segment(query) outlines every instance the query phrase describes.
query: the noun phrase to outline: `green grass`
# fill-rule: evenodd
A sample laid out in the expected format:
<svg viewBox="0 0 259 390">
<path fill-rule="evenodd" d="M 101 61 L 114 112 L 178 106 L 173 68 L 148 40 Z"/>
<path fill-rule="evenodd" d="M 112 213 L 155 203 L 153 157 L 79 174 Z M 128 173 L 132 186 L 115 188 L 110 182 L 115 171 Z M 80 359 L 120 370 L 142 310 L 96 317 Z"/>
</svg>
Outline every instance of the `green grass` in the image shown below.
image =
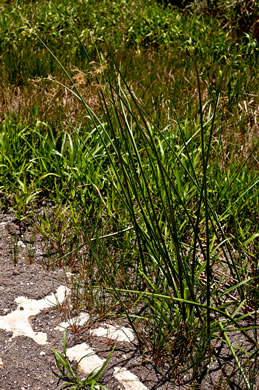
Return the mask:
<svg viewBox="0 0 259 390">
<path fill-rule="evenodd" d="M 94 2 L 40 2 L 36 8 L 31 2 L 12 2 L 0 15 L 1 32 L 2 86 L 6 92 L 0 131 L 0 186 L 2 207 L 13 212 L 20 221 L 27 219 L 45 240 L 48 256 L 44 266 L 69 266 L 73 272 L 73 307 L 98 312 L 100 316 L 124 316 L 135 331 L 144 359 L 151 359 L 172 382 L 187 379 L 198 386 L 216 358 L 219 343 L 226 345 L 234 363 L 224 381 L 231 387 L 237 377 L 243 388 L 255 388 L 257 344 L 257 247 L 258 171 L 256 107 L 258 45 L 252 30 L 239 37 L 229 7 L 215 14 L 160 6 L 153 1 L 144 3 L 140 0 L 133 3 L 102 1 L 96 9 Z M 43 200 L 51 205 L 42 208 Z"/>
</svg>

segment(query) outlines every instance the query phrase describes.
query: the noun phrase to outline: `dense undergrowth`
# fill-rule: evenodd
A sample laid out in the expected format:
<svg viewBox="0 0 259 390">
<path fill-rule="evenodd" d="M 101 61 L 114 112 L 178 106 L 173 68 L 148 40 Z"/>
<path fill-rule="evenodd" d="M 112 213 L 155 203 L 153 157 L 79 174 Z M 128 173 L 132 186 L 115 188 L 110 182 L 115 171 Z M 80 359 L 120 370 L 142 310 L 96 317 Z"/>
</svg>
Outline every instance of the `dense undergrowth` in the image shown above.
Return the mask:
<svg viewBox="0 0 259 390">
<path fill-rule="evenodd" d="M 3 5 L 0 16 L 1 99 L 0 156 L 0 179 L 1 205 L 5 210 L 12 211 L 21 222 L 27 219 L 45 239 L 49 254 L 44 266 L 69 266 L 73 272 L 73 306 L 98 312 L 102 316 L 125 316 L 135 332 L 145 359 L 151 359 L 168 380 L 177 383 L 201 384 L 216 360 L 227 367 L 228 376 L 223 369 L 217 381 L 233 387 L 238 383 L 241 388 L 255 388 L 256 378 L 257 336 L 256 332 L 257 268 L 258 167 L 257 132 L 258 45 L 255 34 L 256 2 L 246 2 L 240 12 L 219 1 L 217 9 L 202 1 L 184 10 L 159 4 L 154 1 L 99 1 L 66 1 L 16 2 Z M 252 21 L 249 29 L 240 32 L 242 12 L 249 12 Z M 222 356 L 218 352 L 220 343 L 227 346 Z"/>
</svg>

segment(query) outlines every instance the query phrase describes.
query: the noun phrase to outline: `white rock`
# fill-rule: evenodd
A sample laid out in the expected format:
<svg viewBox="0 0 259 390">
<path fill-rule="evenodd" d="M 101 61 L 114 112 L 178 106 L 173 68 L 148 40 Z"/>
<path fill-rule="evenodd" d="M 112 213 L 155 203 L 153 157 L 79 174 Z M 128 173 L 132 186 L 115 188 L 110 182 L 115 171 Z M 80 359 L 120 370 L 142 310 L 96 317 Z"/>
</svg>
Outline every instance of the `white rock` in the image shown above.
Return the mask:
<svg viewBox="0 0 259 390">
<path fill-rule="evenodd" d="M 26 248 L 26 246 L 20 239 L 17 243 L 18 246 L 22 248 Z"/>
<path fill-rule="evenodd" d="M 133 331 L 129 328 L 123 327 L 116 327 L 112 325 L 106 323 L 105 327 L 101 327 L 90 331 L 90 335 L 101 337 L 105 337 L 109 338 L 113 340 L 125 342 L 130 342 L 134 340 L 134 335 Z"/>
<path fill-rule="evenodd" d="M 123 386 L 125 390 L 148 390 L 146 386 L 140 382 L 136 375 L 135 375 L 129 371 L 125 368 L 123 368 L 115 367 L 114 372 L 114 376 Z"/>
<path fill-rule="evenodd" d="M 53 293 L 49 295 L 42 299 L 38 300 L 29 299 L 25 297 L 21 296 L 16 298 L 15 300 L 18 305 L 16 310 L 6 315 L 0 317 L 0 328 L 7 331 L 11 331 L 13 334 L 11 339 L 18 336 L 26 336 L 32 338 L 36 343 L 41 344 L 47 344 L 47 334 L 42 332 L 34 332 L 31 325 L 32 318 L 48 307 L 63 302 L 66 296 L 69 291 L 65 286 L 60 286 L 57 290 L 56 294 Z"/>
<path fill-rule="evenodd" d="M 88 313 L 83 313 L 82 311 L 79 316 L 71 318 L 69 321 L 60 323 L 55 329 L 56 330 L 63 331 L 68 328 L 72 325 L 77 326 L 82 326 L 89 320 L 90 316 Z"/>
<path fill-rule="evenodd" d="M 94 371 L 98 370 L 105 363 L 105 359 L 100 359 L 90 347 L 85 343 L 81 343 L 83 344 L 78 344 L 71 348 L 67 349 L 67 355 L 70 360 L 80 361 L 78 368 L 83 373 L 87 376 Z M 118 382 L 122 385 L 125 390 L 148 390 L 147 387 L 140 382 L 136 375 L 133 374 L 125 368 L 115 367 L 113 375 Z"/>
<path fill-rule="evenodd" d="M 85 374 L 88 375 L 94 371 L 98 370 L 104 364 L 105 360 L 99 358 L 95 353 L 86 343 L 81 343 L 83 344 L 78 344 L 71 348 L 67 348 L 67 355 L 69 359 L 74 360 L 78 362 L 81 358 L 82 359 L 79 364 L 78 369 Z"/>
</svg>

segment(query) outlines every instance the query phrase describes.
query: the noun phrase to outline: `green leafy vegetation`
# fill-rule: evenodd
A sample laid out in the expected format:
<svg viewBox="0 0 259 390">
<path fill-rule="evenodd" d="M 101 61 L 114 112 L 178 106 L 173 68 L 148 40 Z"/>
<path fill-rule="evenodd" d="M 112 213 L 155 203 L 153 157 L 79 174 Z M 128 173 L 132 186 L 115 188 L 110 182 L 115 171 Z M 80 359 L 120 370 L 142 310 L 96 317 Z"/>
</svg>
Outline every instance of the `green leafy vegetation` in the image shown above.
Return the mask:
<svg viewBox="0 0 259 390">
<path fill-rule="evenodd" d="M 55 357 L 56 363 L 59 373 L 53 373 L 59 380 L 62 384 L 60 389 L 69 389 L 78 390 L 82 389 L 97 390 L 107 390 L 107 387 L 99 383 L 98 383 L 105 369 L 108 364 L 114 350 L 112 350 L 102 366 L 98 369 L 88 375 L 85 379 L 81 379 L 77 372 L 77 366 L 75 370 L 71 365 L 68 359 L 66 354 L 67 350 L 66 343 L 66 332 L 64 332 L 63 341 L 63 354 L 60 353 L 53 348 L 52 349 Z M 80 360 L 78 366 L 85 357 L 84 355 Z"/>
<path fill-rule="evenodd" d="M 238 382 L 244 388 L 256 388 L 258 268 L 257 262 L 258 158 L 257 121 L 258 57 L 256 2 L 246 1 L 240 9 L 239 2 L 194 2 L 183 10 L 153 1 L 100 1 L 97 8 L 94 1 L 53 1 L 22 1 L 2 5 L 0 16 L 1 99 L 0 150 L 0 187 L 2 208 L 13 212 L 20 221 L 27 220 L 44 237 L 49 255 L 43 266 L 69 266 L 73 272 L 73 303 L 75 308 L 94 310 L 102 316 L 124 316 L 136 334 L 144 359 L 155 363 L 161 373 L 173 383 L 201 384 L 215 362 L 226 365 L 227 375 L 223 369 L 217 383 L 223 378 L 227 388 Z M 249 15 L 250 24 L 242 28 L 243 14 Z M 67 369 L 71 365 L 62 359 L 62 365 Z M 55 352 L 56 358 L 61 361 L 61 355 Z"/>
</svg>

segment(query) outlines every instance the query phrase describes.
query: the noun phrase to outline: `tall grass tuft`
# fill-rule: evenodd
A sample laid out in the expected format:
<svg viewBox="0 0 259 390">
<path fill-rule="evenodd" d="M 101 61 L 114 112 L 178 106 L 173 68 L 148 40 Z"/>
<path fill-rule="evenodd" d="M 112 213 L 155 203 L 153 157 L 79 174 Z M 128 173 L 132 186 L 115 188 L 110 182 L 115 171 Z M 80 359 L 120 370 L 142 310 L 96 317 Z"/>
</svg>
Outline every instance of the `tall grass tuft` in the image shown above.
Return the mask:
<svg viewBox="0 0 259 390">
<path fill-rule="evenodd" d="M 234 251 L 235 241 L 241 242 L 236 223 L 234 234 L 229 234 L 229 227 L 225 229 L 225 222 L 237 205 L 243 202 L 247 192 L 253 197 L 256 180 L 235 200 L 230 203 L 227 210 L 222 211 L 221 196 L 224 192 L 228 177 L 221 174 L 221 183 L 215 183 L 214 176 L 219 167 L 215 158 L 211 162 L 211 154 L 217 141 L 215 130 L 221 126 L 217 117 L 217 106 L 220 96 L 220 80 L 214 101 L 202 101 L 199 72 L 196 67 L 199 107 L 199 120 L 187 128 L 177 118 L 177 107 L 173 107 L 175 119 L 163 128 L 153 121 L 145 111 L 117 64 L 112 62 L 117 74 L 117 80 L 113 76 L 115 71 L 107 72 L 104 79 L 98 80 L 102 119 L 95 114 L 83 99 L 74 84 L 72 91 L 84 105 L 89 119 L 101 143 L 106 162 L 98 173 L 104 176 L 107 183 L 104 199 L 109 218 L 117 218 L 126 228 L 106 236 L 90 238 L 87 243 L 96 262 L 102 282 L 93 288 L 105 290 L 115 298 L 136 334 L 144 354 L 151 354 L 154 361 L 166 375 L 182 372 L 187 373 L 188 380 L 192 381 L 200 377 L 213 358 L 216 347 L 221 340 L 227 344 L 240 372 L 244 386 L 252 389 L 252 382 L 242 364 L 243 355 L 249 360 L 252 355 L 243 348 L 237 351 L 228 334 L 240 334 L 249 344 L 256 345 L 256 339 L 250 332 L 257 327 L 248 321 L 256 315 L 248 294 L 254 287 L 254 274 L 243 270 L 241 266 L 243 253 Z M 132 253 L 125 276 L 121 275 L 120 264 L 116 255 L 109 251 L 113 248 L 112 239 L 120 233 L 122 245 L 129 240 Z M 98 167 L 99 163 L 97 156 L 92 156 Z M 215 202 L 215 188 L 220 193 Z M 234 178 L 230 186 L 236 186 Z M 72 83 L 71 78 L 63 68 Z"/>
</svg>

